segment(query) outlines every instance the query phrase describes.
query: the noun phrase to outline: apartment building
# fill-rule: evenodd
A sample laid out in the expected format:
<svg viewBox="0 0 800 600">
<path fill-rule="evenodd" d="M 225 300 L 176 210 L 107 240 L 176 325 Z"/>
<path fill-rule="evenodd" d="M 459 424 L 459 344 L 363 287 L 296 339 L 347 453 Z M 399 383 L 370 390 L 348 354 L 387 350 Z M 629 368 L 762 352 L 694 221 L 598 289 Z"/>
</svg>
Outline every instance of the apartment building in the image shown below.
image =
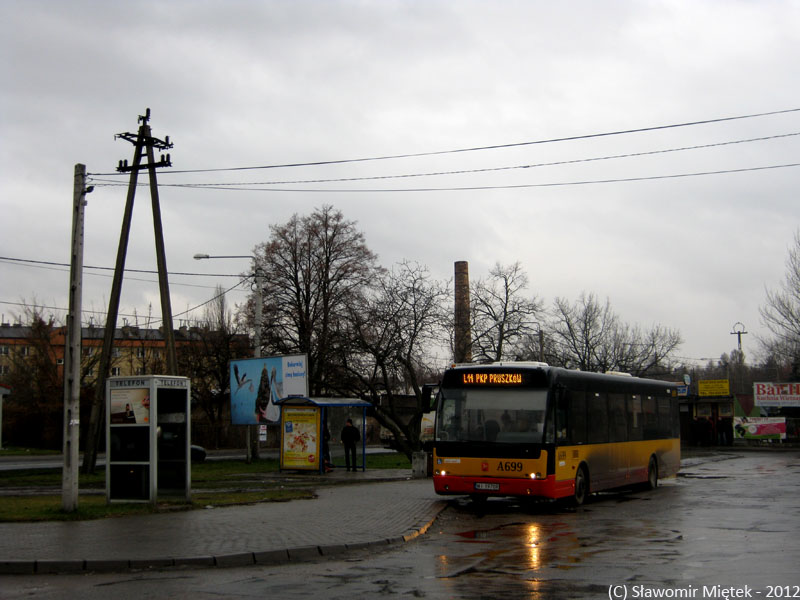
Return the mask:
<svg viewBox="0 0 800 600">
<path fill-rule="evenodd" d="M 0 328 L 0 383 L 16 368 L 23 368 L 35 353 L 46 353 L 57 366 L 59 375 L 63 375 L 66 338 L 66 327 L 40 328 L 20 324 L 1 323 Z M 115 330 L 111 363 L 111 376 L 131 376 L 164 372 L 165 356 L 165 341 L 162 329 L 143 328 L 126 325 Z M 104 327 L 83 327 L 82 332 L 82 364 L 83 376 L 91 378 L 97 375 L 96 371 L 103 345 Z M 183 327 L 175 332 L 176 346 L 183 346 L 194 343 L 198 338 L 197 329 Z"/>
</svg>

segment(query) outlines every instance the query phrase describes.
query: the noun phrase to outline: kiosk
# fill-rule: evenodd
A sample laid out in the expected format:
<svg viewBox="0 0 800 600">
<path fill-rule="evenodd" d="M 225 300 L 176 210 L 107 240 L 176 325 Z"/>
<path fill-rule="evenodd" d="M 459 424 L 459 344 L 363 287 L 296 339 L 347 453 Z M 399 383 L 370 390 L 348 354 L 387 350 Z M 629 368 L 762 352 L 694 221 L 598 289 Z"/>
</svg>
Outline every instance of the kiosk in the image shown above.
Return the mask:
<svg viewBox="0 0 800 600">
<path fill-rule="evenodd" d="M 361 409 L 361 464 L 360 468 L 363 472 L 366 467 L 366 410 L 373 405 L 364 400 L 353 398 L 311 398 L 303 396 L 288 396 L 276 402 L 281 411 L 281 427 L 280 468 L 290 470 L 308 470 L 323 473 L 325 469 L 323 458 L 324 451 L 323 426 L 330 421 L 330 408 L 352 408 Z"/>
<path fill-rule="evenodd" d="M 107 502 L 156 502 L 159 496 L 182 497 L 187 502 L 191 501 L 190 412 L 190 380 L 184 377 L 152 375 L 133 377 L 110 377 L 106 386 L 106 433 L 107 447 L 106 470 L 106 488 Z"/>
</svg>

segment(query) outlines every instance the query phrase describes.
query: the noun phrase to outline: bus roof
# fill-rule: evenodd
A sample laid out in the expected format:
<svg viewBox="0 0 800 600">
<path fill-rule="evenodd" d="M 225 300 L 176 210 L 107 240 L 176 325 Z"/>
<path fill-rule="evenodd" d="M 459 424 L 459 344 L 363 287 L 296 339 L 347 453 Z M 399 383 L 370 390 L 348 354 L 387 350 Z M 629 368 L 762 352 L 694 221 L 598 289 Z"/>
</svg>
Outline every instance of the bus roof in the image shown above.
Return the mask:
<svg viewBox="0 0 800 600">
<path fill-rule="evenodd" d="M 609 392 L 649 393 L 666 392 L 671 395 L 677 389 L 680 384 L 676 382 L 671 382 L 633 376 L 629 373 L 615 372 L 596 373 L 550 366 L 546 363 L 529 361 L 504 361 L 491 363 L 468 363 L 454 364 L 449 370 L 458 370 L 491 371 L 505 369 L 513 369 L 517 371 L 541 372 L 549 381 L 549 385 L 555 386 L 559 384 L 578 389 L 589 388 Z"/>
</svg>

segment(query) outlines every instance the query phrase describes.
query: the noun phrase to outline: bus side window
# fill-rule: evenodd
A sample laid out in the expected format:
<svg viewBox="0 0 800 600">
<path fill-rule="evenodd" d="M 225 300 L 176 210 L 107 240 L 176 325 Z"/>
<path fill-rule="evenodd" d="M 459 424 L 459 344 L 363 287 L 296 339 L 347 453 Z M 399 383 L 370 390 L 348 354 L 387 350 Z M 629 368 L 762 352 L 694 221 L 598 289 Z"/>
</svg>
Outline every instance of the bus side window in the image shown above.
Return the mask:
<svg viewBox="0 0 800 600">
<path fill-rule="evenodd" d="M 607 399 L 606 393 L 590 393 L 587 400 L 588 404 L 588 420 L 591 425 L 588 429 L 588 443 L 604 443 L 609 441 L 609 418 Z"/>
<path fill-rule="evenodd" d="M 616 393 L 610 393 L 608 399 L 609 406 L 610 430 L 610 442 L 624 442 L 628 440 L 627 423 L 625 405 L 625 399 L 624 395 Z"/>
<path fill-rule="evenodd" d="M 584 392 L 580 391 L 569 391 L 565 393 L 569 396 L 568 404 L 569 424 L 570 428 L 568 432 L 568 436 L 572 444 L 585 444 L 587 440 L 586 427 L 586 401 Z"/>
<path fill-rule="evenodd" d="M 644 424 L 643 438 L 646 440 L 658 439 L 658 421 L 656 409 L 656 401 L 654 397 L 650 396 L 647 396 L 642 399 L 642 403 L 644 416 Z"/>
<path fill-rule="evenodd" d="M 562 389 L 557 393 L 556 422 L 556 427 L 557 431 L 556 442 L 559 444 L 569 444 L 570 440 L 569 434 L 571 421 L 568 416 L 569 412 L 569 391 Z"/>
<path fill-rule="evenodd" d="M 628 440 L 637 441 L 643 439 L 643 427 L 642 400 L 640 395 L 631 395 L 627 397 L 628 436 Z"/>
<path fill-rule="evenodd" d="M 672 429 L 670 437 L 676 438 L 680 437 L 680 424 L 679 405 L 677 397 L 671 397 L 671 408 L 670 408 L 672 415 Z"/>
<path fill-rule="evenodd" d="M 671 401 L 670 397 L 659 397 L 657 401 L 658 409 L 659 425 L 658 423 L 659 438 L 670 438 L 672 431 L 672 422 Z"/>
<path fill-rule="evenodd" d="M 544 443 L 553 444 L 556 440 L 556 434 L 555 430 L 556 426 L 555 421 L 554 407 L 551 405 L 547 417 L 545 420 L 545 430 L 543 433 L 543 439 Z"/>
</svg>

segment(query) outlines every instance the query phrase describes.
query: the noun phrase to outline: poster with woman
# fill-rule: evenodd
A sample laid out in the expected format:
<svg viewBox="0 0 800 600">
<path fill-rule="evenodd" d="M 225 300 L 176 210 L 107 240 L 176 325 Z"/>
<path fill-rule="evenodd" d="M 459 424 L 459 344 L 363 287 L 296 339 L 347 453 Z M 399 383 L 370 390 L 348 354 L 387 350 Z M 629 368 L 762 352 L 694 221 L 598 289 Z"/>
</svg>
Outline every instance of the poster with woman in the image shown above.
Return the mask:
<svg viewBox="0 0 800 600">
<path fill-rule="evenodd" d="M 111 424 L 148 424 L 150 421 L 150 392 L 149 388 L 112 388 L 110 391 L 110 408 L 109 412 Z"/>
</svg>

